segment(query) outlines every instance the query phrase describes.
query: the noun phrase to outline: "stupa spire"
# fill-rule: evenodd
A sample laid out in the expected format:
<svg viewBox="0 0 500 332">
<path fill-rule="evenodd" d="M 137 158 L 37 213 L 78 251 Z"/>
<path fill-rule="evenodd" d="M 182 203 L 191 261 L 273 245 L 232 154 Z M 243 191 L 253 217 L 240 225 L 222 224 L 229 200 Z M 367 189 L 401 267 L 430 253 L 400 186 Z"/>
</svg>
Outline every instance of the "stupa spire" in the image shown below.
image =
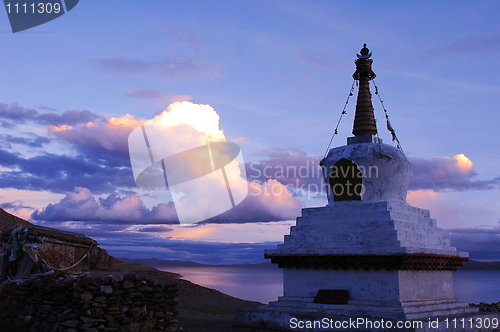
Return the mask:
<svg viewBox="0 0 500 332">
<path fill-rule="evenodd" d="M 358 59 L 355 60 L 356 68 L 353 78 L 359 82 L 359 87 L 356 105 L 355 115 L 352 134 L 355 136 L 372 135 L 376 135 L 377 131 L 369 86 L 369 81 L 377 77 L 371 68 L 373 61 L 371 58 L 371 53 L 365 43 L 359 54 L 357 54 Z"/>
</svg>

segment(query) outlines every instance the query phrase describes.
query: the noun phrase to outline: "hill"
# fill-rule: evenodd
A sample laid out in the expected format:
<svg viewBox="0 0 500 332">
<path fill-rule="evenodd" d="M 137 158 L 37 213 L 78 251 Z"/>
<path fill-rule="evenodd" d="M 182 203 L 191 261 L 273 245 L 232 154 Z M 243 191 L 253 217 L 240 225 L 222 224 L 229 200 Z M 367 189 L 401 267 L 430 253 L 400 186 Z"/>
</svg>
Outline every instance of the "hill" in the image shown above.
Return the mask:
<svg viewBox="0 0 500 332">
<path fill-rule="evenodd" d="M 500 270 L 500 261 L 486 262 L 482 262 L 473 260 L 469 260 L 469 261 L 464 263 L 462 267 L 458 267 L 457 271 L 458 270 Z"/>
<path fill-rule="evenodd" d="M 171 260 L 154 258 L 146 259 L 138 259 L 118 258 L 122 261 L 128 263 L 139 264 L 154 267 L 158 269 L 167 269 L 171 267 L 223 267 L 262 268 L 276 268 L 278 266 L 269 262 L 253 264 L 241 264 L 219 265 L 202 264 L 196 262 L 176 260 Z M 483 262 L 472 260 L 467 261 L 464 265 L 458 268 L 458 270 L 500 270 L 500 261 L 490 262 Z"/>
<path fill-rule="evenodd" d="M 160 259 L 156 258 L 144 259 L 139 259 L 117 258 L 123 262 L 144 265 L 154 267 L 158 269 L 163 269 L 171 267 L 228 267 L 236 267 L 249 268 L 253 267 L 258 268 L 264 268 L 268 267 L 272 268 L 276 268 L 276 265 L 269 262 L 252 264 L 237 264 L 219 265 L 203 264 L 195 262 L 188 261 L 174 260 Z"/>
<path fill-rule="evenodd" d="M 22 226 L 23 227 L 28 227 L 33 226 L 35 225 L 31 223 L 14 215 L 9 213 L 3 209 L 0 208 L 0 232 L 1 232 Z"/>
</svg>

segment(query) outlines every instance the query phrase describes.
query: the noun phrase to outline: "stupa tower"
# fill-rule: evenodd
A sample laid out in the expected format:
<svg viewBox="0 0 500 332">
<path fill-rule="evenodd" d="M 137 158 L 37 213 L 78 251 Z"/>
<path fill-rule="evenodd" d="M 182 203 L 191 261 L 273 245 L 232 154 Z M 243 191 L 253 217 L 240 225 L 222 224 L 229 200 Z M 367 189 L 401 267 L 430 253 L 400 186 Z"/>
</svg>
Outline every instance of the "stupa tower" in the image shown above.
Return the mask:
<svg viewBox="0 0 500 332">
<path fill-rule="evenodd" d="M 357 60 L 355 60 L 356 68 L 353 78 L 358 81 L 359 85 L 353 129 L 352 133 L 354 136 L 377 135 L 377 130 L 373 109 L 371 95 L 369 87 L 369 81 L 375 78 L 376 76 L 371 67 L 373 62 L 370 58 L 371 54 L 364 43 Z"/>
<path fill-rule="evenodd" d="M 292 318 L 310 320 L 314 318 L 333 317 L 340 319 L 367 317 L 394 320 L 426 320 L 432 317 L 470 314 L 478 310 L 453 298 L 452 272 L 468 258 L 468 253 L 457 251 L 443 235 L 443 230 L 437 227 L 436 220 L 431 218 L 429 211 L 409 205 L 406 200 L 412 165 L 401 150 L 391 145 L 385 144 L 378 138 L 369 85 L 375 74 L 372 70 L 371 54 L 365 44 L 356 61 L 356 70 L 352 77 L 358 81 L 359 88 L 352 132 L 354 136 L 347 138 L 347 145 L 331 149 L 321 163 L 324 172 L 328 203 L 325 207 L 304 209 L 282 244 L 275 249 L 265 250 L 265 256 L 284 270 L 284 296 L 269 304 L 250 311 L 236 311 L 235 325 L 256 326 L 286 330 L 299 330 L 290 326 Z"/>
</svg>

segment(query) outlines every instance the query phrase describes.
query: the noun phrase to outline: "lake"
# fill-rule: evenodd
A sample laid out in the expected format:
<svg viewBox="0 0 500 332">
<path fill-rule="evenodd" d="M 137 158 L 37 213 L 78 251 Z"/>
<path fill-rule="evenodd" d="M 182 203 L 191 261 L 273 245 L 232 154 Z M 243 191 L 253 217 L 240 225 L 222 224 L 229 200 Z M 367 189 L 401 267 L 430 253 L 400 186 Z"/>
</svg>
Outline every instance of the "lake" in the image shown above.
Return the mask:
<svg viewBox="0 0 500 332">
<path fill-rule="evenodd" d="M 282 270 L 273 265 L 268 267 L 178 267 L 165 268 L 161 270 L 181 274 L 182 278 L 203 286 L 216 289 L 224 293 L 238 298 L 265 303 L 277 300 L 278 296 L 282 296 L 282 290 L 283 284 Z M 462 270 L 453 273 L 454 287 L 454 297 L 463 302 L 474 303 L 484 302 L 489 303 L 500 301 L 500 271 L 476 270 Z"/>
</svg>

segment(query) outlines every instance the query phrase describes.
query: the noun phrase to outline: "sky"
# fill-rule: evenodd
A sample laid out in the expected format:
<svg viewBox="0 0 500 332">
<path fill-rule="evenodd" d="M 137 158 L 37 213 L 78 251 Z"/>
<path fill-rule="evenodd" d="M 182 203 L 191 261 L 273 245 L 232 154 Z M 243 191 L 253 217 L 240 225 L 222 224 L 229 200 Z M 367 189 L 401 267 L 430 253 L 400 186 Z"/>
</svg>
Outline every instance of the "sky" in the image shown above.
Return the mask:
<svg viewBox="0 0 500 332">
<path fill-rule="evenodd" d="M 496 1 L 355 1 L 119 1 L 82 0 L 74 9 L 51 22 L 13 34 L 5 11 L 0 13 L 0 207 L 37 224 L 91 235 L 115 257 L 179 259 L 214 264 L 249 263 L 264 262 L 263 250 L 275 248 L 305 207 L 323 206 L 327 203 L 316 168 L 325 152 L 353 83 L 354 61 L 364 42 L 370 49 L 379 92 L 406 155 L 413 166 L 407 202 L 428 210 L 459 250 L 469 251 L 473 260 L 500 260 L 500 111 L 500 86 L 496 74 L 500 69 L 500 3 Z M 188 227 L 181 226 L 172 200 L 180 201 L 173 189 L 148 189 L 137 186 L 130 162 L 128 139 L 131 132 L 150 120 L 171 114 L 175 109 L 180 115 L 181 123 L 209 135 L 199 126 L 206 125 L 217 140 L 237 143 L 245 163 L 250 195 L 232 210 Z M 354 91 L 331 147 L 343 146 L 351 134 L 356 95 Z M 385 125 L 383 109 L 373 93 L 379 135 L 387 144 L 394 144 Z M 279 168 L 289 166 L 309 172 L 305 177 L 276 173 Z M 182 127 L 172 141 L 186 142 L 192 138 Z"/>
</svg>

